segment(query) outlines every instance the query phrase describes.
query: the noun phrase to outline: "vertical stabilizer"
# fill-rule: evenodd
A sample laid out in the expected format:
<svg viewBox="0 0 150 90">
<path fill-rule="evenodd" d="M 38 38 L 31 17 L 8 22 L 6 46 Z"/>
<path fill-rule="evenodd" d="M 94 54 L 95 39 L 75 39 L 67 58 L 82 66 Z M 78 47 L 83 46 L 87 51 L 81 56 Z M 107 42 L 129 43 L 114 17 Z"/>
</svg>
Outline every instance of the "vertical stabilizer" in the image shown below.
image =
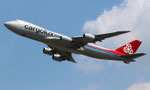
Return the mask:
<svg viewBox="0 0 150 90">
<path fill-rule="evenodd" d="M 134 54 L 137 50 L 141 44 L 141 41 L 137 40 L 135 40 L 127 44 L 116 49 L 115 51 L 119 52 L 125 55 L 132 54 Z"/>
</svg>

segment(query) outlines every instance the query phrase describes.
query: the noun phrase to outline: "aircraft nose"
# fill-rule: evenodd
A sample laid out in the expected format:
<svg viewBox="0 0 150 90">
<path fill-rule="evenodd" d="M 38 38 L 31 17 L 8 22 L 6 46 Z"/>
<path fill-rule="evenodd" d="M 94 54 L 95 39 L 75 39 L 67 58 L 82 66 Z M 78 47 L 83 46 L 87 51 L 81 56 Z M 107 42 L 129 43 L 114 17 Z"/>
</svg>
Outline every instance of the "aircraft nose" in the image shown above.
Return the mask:
<svg viewBox="0 0 150 90">
<path fill-rule="evenodd" d="M 14 25 L 14 22 L 12 21 L 8 21 L 10 22 L 6 22 L 4 23 L 5 27 L 10 28 Z"/>
<path fill-rule="evenodd" d="M 4 25 L 6 27 L 10 30 L 12 31 L 17 28 L 17 22 L 15 21 L 8 21 L 10 22 L 5 22 Z"/>
</svg>

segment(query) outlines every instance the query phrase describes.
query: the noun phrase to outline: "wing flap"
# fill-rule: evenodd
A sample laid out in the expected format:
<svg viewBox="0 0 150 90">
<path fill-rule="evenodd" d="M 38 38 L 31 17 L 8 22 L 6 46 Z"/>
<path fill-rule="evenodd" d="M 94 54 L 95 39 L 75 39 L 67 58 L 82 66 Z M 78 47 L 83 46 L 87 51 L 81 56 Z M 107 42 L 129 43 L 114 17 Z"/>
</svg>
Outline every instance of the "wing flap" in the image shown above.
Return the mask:
<svg viewBox="0 0 150 90">
<path fill-rule="evenodd" d="M 67 60 L 73 62 L 73 63 L 77 63 L 72 56 L 71 54 L 70 58 L 69 56 Z"/>
</svg>

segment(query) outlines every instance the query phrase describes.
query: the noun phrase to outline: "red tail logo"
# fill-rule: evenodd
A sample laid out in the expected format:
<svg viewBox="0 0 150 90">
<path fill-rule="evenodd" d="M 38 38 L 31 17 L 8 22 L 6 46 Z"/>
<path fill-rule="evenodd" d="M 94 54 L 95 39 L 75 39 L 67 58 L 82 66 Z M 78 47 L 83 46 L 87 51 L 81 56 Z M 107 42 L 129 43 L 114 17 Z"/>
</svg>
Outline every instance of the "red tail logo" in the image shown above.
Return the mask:
<svg viewBox="0 0 150 90">
<path fill-rule="evenodd" d="M 133 54 L 133 52 L 132 45 L 130 44 L 126 44 L 126 47 L 123 48 L 123 51 L 128 54 Z"/>
<path fill-rule="evenodd" d="M 141 44 L 141 41 L 137 40 L 135 40 L 131 42 L 115 50 L 115 51 L 125 54 L 134 54 L 137 50 Z"/>
</svg>

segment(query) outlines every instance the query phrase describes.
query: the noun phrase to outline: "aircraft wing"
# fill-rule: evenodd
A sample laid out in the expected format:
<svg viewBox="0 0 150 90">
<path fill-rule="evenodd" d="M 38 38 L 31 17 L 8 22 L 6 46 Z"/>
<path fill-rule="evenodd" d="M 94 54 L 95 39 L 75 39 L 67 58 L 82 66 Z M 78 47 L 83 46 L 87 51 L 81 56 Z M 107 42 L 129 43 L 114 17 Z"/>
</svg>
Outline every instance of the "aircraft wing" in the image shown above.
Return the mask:
<svg viewBox="0 0 150 90">
<path fill-rule="evenodd" d="M 76 63 L 76 62 L 72 56 L 72 53 L 60 50 L 53 48 L 56 52 L 57 53 L 62 55 L 65 59 L 74 63 Z M 47 46 L 51 48 L 49 45 Z"/>
<path fill-rule="evenodd" d="M 72 56 L 72 54 L 68 52 L 63 51 L 59 52 L 66 58 L 66 60 L 70 61 L 74 63 L 76 63 L 76 62 Z"/>
<path fill-rule="evenodd" d="M 109 33 L 103 34 L 95 35 L 98 41 L 101 40 L 105 40 L 103 39 L 108 38 L 112 37 L 126 33 L 131 32 L 129 31 L 118 31 L 116 32 Z"/>
<path fill-rule="evenodd" d="M 93 43 L 98 41 L 102 42 L 101 41 L 107 38 L 113 37 L 119 35 L 130 32 L 131 31 L 117 31 L 115 32 L 103 34 L 93 35 L 95 37 L 93 41 L 92 39 L 91 42 L 89 39 L 85 39 L 85 38 L 81 36 L 77 37 L 73 37 L 74 43 L 75 44 L 79 46 L 83 46 L 87 44 L 88 43 Z"/>
</svg>

